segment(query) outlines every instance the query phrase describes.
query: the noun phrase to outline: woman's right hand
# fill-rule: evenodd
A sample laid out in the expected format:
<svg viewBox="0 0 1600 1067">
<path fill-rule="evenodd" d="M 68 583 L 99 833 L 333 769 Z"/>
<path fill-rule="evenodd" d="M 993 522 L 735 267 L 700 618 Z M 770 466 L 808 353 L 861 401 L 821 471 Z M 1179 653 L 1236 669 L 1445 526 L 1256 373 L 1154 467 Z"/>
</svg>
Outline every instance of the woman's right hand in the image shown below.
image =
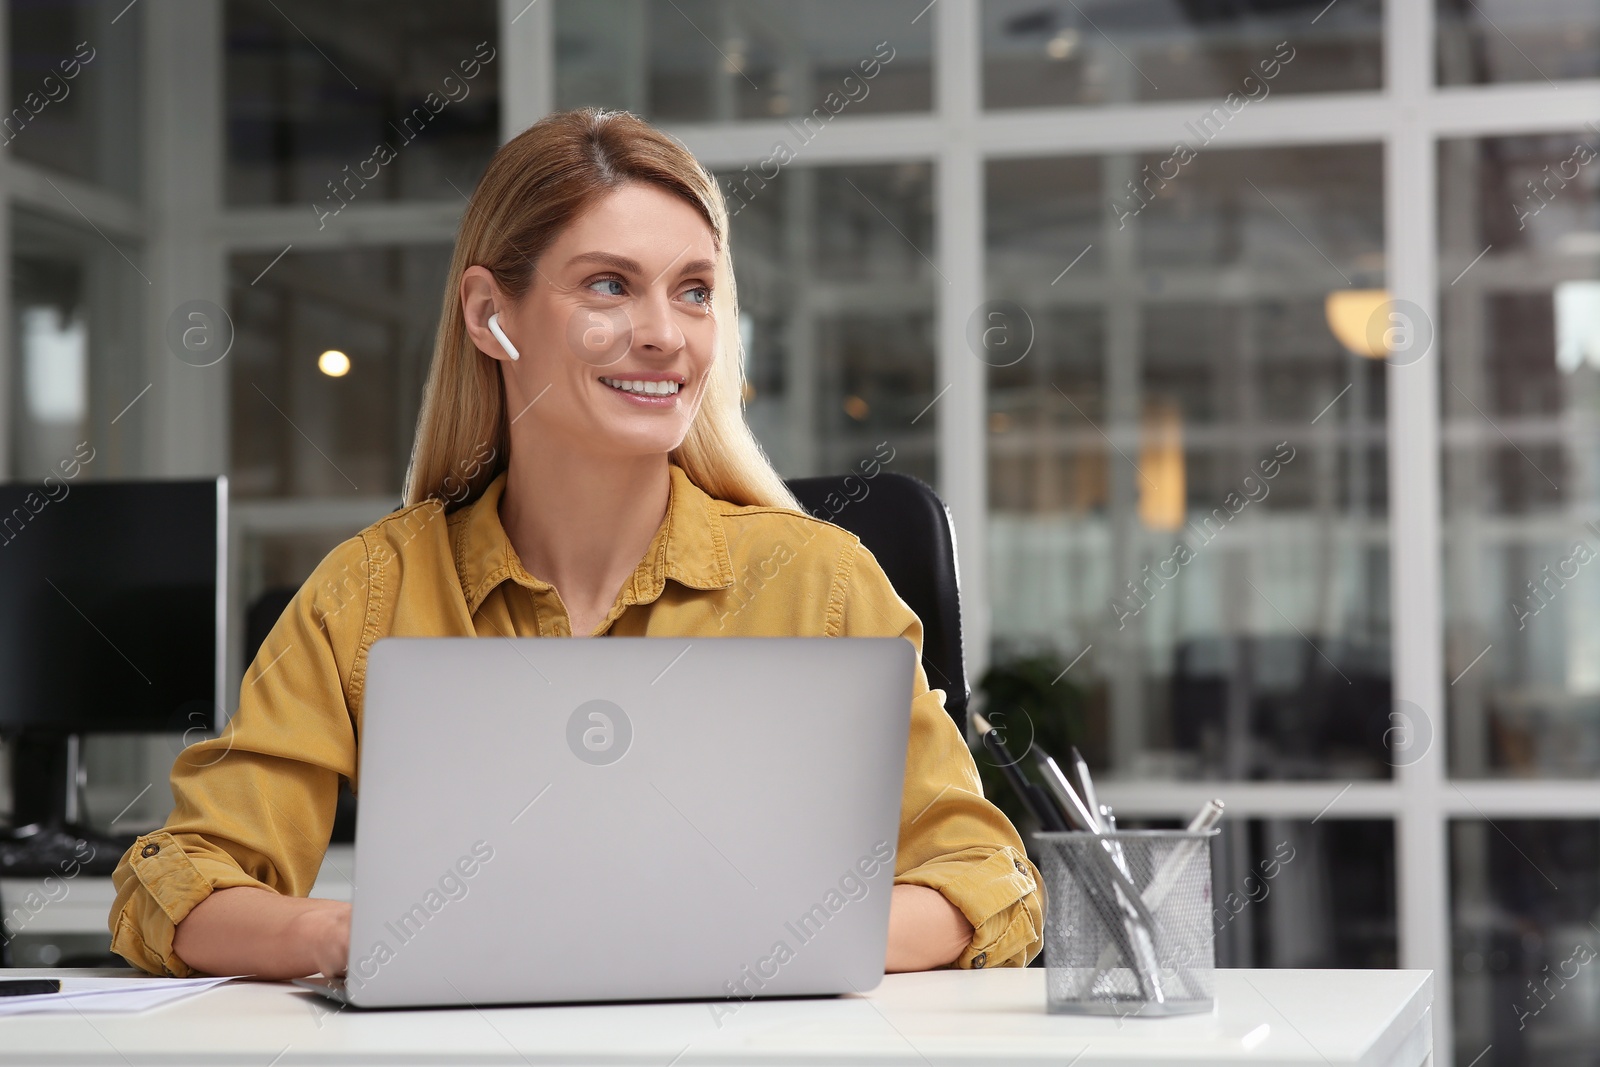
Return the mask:
<svg viewBox="0 0 1600 1067">
<path fill-rule="evenodd" d="M 191 970 L 214 975 L 248 975 L 275 981 L 320 973 L 332 977 L 346 973 L 350 931 L 350 903 L 341 901 L 291 897 L 257 887 L 234 887 L 218 890 L 196 905 L 176 927 L 172 950 Z"/>
<path fill-rule="evenodd" d="M 290 936 L 302 946 L 315 972 L 331 978 L 343 976 L 346 972 L 349 951 L 351 906 L 348 902 L 316 899 L 305 901 L 310 907 L 304 908 L 292 923 L 296 926 Z"/>
</svg>

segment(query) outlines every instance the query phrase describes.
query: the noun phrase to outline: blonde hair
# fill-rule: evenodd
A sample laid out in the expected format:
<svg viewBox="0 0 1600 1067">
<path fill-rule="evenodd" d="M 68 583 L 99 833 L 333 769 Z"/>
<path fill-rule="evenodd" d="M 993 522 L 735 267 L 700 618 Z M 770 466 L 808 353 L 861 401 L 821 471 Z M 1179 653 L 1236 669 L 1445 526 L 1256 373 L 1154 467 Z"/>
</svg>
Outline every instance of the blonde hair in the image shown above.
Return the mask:
<svg viewBox="0 0 1600 1067">
<path fill-rule="evenodd" d="M 717 318 L 716 356 L 699 409 L 683 442 L 668 457 L 709 495 L 734 503 L 800 508 L 747 425 L 743 413 L 745 378 L 725 203 L 717 183 L 684 146 L 629 112 L 585 108 L 549 115 L 506 143 L 493 156 L 463 217 L 445 287 L 433 358 L 424 392 L 405 488 L 406 505 L 438 497 L 452 510 L 475 500 L 508 463 L 510 444 L 504 385 L 497 362 L 479 351 L 468 336 L 459 293 L 462 276 L 469 265 L 485 266 L 511 300 L 520 299 L 534 278 L 534 263 L 566 226 L 610 191 L 633 181 L 653 184 L 688 201 L 709 224 L 717 247 L 713 297 Z M 488 462 L 481 461 L 485 445 L 493 448 Z"/>
</svg>

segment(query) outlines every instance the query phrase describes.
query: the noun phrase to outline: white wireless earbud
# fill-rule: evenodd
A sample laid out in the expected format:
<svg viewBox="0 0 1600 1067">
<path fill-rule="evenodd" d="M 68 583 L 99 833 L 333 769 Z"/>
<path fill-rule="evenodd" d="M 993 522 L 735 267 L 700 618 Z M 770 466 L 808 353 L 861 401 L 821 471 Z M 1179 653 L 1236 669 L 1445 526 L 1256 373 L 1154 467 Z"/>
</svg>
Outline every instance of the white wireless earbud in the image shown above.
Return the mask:
<svg viewBox="0 0 1600 1067">
<path fill-rule="evenodd" d="M 487 321 L 487 326 L 499 342 L 511 360 L 517 360 L 521 357 L 518 351 L 508 338 L 498 322 L 498 313 L 493 313 Z"/>
</svg>

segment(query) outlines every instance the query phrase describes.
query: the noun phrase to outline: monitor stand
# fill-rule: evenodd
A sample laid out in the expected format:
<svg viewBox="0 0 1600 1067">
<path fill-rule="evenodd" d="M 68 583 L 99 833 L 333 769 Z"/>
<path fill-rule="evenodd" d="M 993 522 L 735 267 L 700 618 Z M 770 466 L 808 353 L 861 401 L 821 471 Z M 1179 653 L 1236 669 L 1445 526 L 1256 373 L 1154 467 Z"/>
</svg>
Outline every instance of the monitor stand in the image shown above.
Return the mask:
<svg viewBox="0 0 1600 1067">
<path fill-rule="evenodd" d="M 25 878 L 72 877 L 79 873 L 110 874 L 135 835 L 110 835 L 90 829 L 83 820 L 86 777 L 80 735 L 26 733 L 12 737 L 9 742 L 13 813 L 10 827 L 0 830 L 0 877 Z"/>
</svg>

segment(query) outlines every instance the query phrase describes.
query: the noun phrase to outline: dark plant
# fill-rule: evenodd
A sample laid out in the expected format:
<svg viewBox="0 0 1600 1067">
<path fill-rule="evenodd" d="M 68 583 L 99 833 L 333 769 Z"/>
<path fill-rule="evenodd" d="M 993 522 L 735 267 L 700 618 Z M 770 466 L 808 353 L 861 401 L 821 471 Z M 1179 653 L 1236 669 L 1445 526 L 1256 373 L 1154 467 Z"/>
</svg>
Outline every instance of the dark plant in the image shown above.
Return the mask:
<svg viewBox="0 0 1600 1067">
<path fill-rule="evenodd" d="M 984 715 L 1001 735 L 1017 765 L 1030 781 L 1042 781 L 1036 770 L 1033 750 L 1041 749 L 1063 763 L 1074 745 L 1086 749 L 1088 741 L 1088 694 L 1062 674 L 1068 663 L 1053 652 L 1015 657 L 992 664 L 979 681 L 978 690 L 985 695 Z M 1038 827 L 992 755 L 982 741 L 974 741 L 974 755 L 986 797 L 997 805 L 1024 836 Z"/>
</svg>

